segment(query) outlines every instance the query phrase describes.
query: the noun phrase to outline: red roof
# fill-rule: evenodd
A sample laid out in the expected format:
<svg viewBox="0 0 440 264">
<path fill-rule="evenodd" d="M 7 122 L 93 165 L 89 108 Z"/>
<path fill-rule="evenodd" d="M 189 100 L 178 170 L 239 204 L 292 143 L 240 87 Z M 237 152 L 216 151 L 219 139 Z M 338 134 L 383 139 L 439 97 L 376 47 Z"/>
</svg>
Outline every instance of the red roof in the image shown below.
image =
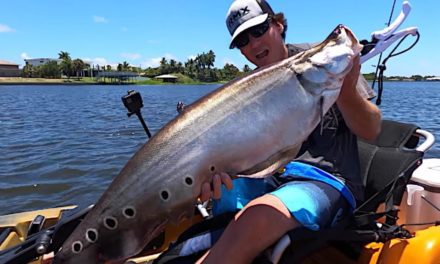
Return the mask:
<svg viewBox="0 0 440 264">
<path fill-rule="evenodd" d="M 12 65 L 17 66 L 19 65 L 11 62 L 10 62 L 2 60 L 0 60 L 0 65 Z"/>
</svg>

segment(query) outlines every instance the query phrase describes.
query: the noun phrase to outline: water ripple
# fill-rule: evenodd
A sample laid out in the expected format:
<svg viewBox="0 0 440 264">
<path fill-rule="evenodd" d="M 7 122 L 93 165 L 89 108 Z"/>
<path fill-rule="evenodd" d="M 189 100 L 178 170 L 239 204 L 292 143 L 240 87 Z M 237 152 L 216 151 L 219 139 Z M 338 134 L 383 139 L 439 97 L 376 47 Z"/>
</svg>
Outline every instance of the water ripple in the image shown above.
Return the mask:
<svg viewBox="0 0 440 264">
<path fill-rule="evenodd" d="M 142 113 L 151 132 L 155 133 L 176 115 L 176 103 L 181 100 L 188 104 L 215 88 L 219 85 L 180 86 L 176 85 L 159 86 L 0 86 L 0 215 L 8 213 L 39 209 L 63 205 L 94 203 L 129 159 L 147 140 L 146 136 L 136 116 L 128 117 L 120 99 L 128 89 L 134 89 L 142 94 L 144 105 Z M 405 122 L 414 123 L 434 133 L 440 139 L 440 83 L 386 83 L 381 107 L 384 117 Z M 440 146 L 438 142 L 425 156 L 429 157 L 440 157 Z"/>
</svg>

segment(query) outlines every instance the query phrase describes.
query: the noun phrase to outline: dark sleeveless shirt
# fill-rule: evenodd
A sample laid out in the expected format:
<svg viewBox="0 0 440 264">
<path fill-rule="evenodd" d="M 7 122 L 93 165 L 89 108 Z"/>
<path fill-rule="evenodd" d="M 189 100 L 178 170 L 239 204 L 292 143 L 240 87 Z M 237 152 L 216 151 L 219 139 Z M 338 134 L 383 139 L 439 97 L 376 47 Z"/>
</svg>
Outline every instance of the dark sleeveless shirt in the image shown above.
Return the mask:
<svg viewBox="0 0 440 264">
<path fill-rule="evenodd" d="M 357 137 L 350 131 L 345 122 L 340 111 L 335 103 L 324 116 L 322 121 L 303 144 L 302 147 L 295 160 L 312 165 L 332 174 L 345 182 L 347 186 L 353 194 L 356 200 L 363 201 L 364 188 L 360 174 L 360 167 L 358 153 Z M 365 79 L 361 74 L 357 85 L 357 89 L 363 97 L 371 98 L 375 95 Z M 289 57 L 294 55 L 313 46 L 310 44 L 286 44 L 289 51 Z"/>
</svg>

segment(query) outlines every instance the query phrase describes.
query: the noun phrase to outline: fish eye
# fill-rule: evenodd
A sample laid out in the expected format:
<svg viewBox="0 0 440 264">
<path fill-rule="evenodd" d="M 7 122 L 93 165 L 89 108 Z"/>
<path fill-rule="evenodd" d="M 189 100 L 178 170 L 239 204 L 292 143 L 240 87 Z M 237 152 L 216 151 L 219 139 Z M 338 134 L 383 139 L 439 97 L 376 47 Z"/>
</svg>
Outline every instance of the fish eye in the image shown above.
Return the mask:
<svg viewBox="0 0 440 264">
<path fill-rule="evenodd" d="M 134 218 L 136 214 L 136 211 L 134 207 L 130 206 L 127 207 L 123 209 L 123 214 L 125 217 L 131 219 L 129 218 Z"/>
<path fill-rule="evenodd" d="M 86 236 L 85 236 L 87 240 L 88 241 L 92 243 L 95 243 L 98 239 L 98 233 L 96 229 L 88 229 L 86 233 Z"/>
<path fill-rule="evenodd" d="M 106 217 L 104 220 L 104 226 L 109 229 L 112 230 L 116 229 L 118 225 L 118 222 L 116 218 L 112 217 Z"/>
<path fill-rule="evenodd" d="M 211 172 L 214 172 L 215 170 L 215 166 L 211 166 L 210 169 Z"/>
<path fill-rule="evenodd" d="M 81 252 L 83 248 L 83 244 L 79 241 L 75 241 L 72 245 L 72 252 L 76 254 L 77 254 Z"/>
</svg>

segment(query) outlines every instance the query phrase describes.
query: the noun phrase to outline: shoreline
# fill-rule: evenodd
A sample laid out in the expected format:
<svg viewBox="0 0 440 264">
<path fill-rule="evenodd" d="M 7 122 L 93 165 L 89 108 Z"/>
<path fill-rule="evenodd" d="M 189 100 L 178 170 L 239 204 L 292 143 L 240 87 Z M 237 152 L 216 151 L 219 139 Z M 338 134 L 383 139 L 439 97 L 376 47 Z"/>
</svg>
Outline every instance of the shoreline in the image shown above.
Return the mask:
<svg viewBox="0 0 440 264">
<path fill-rule="evenodd" d="M 78 86 L 91 85 L 129 85 L 191 85 L 214 84 L 222 84 L 226 82 L 219 82 L 207 83 L 192 81 L 174 82 L 176 83 L 169 82 L 165 82 L 154 80 L 131 81 L 129 82 L 100 82 L 89 79 L 91 78 L 83 79 L 55 79 L 33 78 L 28 78 L 0 77 L 0 86 L 4 86 L 11 85 L 9 86 L 31 85 L 44 85 L 48 86 L 53 85 Z"/>
<path fill-rule="evenodd" d="M 164 82 L 156 83 L 144 83 L 140 82 L 122 83 L 110 83 L 88 82 L 50 82 L 40 81 L 30 82 L 32 81 L 26 82 L 4 82 L 0 81 L 0 86 L 8 86 L 8 85 L 12 86 L 41 85 L 50 86 L 54 85 L 71 86 L 97 85 L 102 85 L 104 86 L 109 85 L 113 85 L 117 86 L 122 85 L 195 85 L 216 84 L 224 84 L 224 82 L 202 83 L 170 83 Z M 384 82 L 437 82 L 435 81 L 424 81 L 392 80 L 384 80 Z"/>
<path fill-rule="evenodd" d="M 223 84 L 227 82 L 223 81 L 208 83 L 199 82 L 191 80 L 186 80 L 179 82 L 171 83 L 173 82 L 165 82 L 154 80 L 140 80 L 128 82 L 99 82 L 89 77 L 82 78 L 78 79 L 74 78 L 68 79 L 60 78 L 56 79 L 34 78 L 12 77 L 0 77 L 0 86 L 4 86 L 11 85 L 9 86 L 30 85 L 44 85 L 48 86 L 53 85 L 74 86 L 95 85 L 192 85 L 215 84 Z M 420 80 L 408 79 L 398 80 L 392 79 L 390 80 L 384 80 L 384 82 L 434 82 L 438 80 Z M 366 80 L 372 83 L 372 80 Z"/>
</svg>

